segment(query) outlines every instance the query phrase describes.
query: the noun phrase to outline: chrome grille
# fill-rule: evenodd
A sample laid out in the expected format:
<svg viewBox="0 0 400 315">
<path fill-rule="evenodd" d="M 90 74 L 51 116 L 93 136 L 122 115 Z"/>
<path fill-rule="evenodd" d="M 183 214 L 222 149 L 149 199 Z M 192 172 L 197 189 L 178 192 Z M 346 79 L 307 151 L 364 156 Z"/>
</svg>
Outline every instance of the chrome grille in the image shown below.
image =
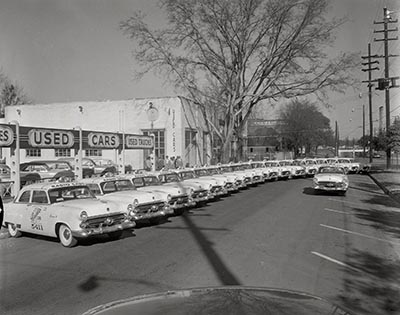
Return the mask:
<svg viewBox="0 0 400 315">
<path fill-rule="evenodd" d="M 156 202 L 154 203 L 150 203 L 139 205 L 134 209 L 136 209 L 138 213 L 148 213 L 162 211 L 164 207 L 165 204 L 162 202 Z"/>
<path fill-rule="evenodd" d="M 109 226 L 122 223 L 126 218 L 125 214 L 121 213 L 119 214 L 118 214 L 103 216 L 90 217 L 85 221 L 83 222 L 86 228 L 97 228 L 103 226 Z"/>
</svg>

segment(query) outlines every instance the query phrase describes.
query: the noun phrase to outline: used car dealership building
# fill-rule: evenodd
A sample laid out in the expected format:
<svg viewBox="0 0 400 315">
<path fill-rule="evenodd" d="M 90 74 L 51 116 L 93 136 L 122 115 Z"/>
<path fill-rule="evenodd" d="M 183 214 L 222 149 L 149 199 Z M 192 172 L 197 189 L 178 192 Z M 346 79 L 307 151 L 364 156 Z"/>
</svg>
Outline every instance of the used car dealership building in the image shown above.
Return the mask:
<svg viewBox="0 0 400 315">
<path fill-rule="evenodd" d="M 62 129 L 67 130 L 88 130 L 102 132 L 124 134 L 150 135 L 154 138 L 156 160 L 162 161 L 167 157 L 181 157 L 184 165 L 192 165 L 209 163 L 211 150 L 209 136 L 204 119 L 199 107 L 182 97 L 167 97 L 163 98 L 134 99 L 126 100 L 74 102 L 64 103 L 19 105 L 5 107 L 5 117 L 0 119 L 0 123 L 7 124 L 17 124 L 22 127 Z M 20 162 L 44 159 L 57 159 L 63 157 L 75 156 L 76 150 L 68 148 L 40 148 L 31 147 L 20 150 Z M 145 159 L 150 155 L 151 149 L 128 149 L 123 152 L 125 164 L 130 165 L 135 169 L 140 169 L 144 168 Z M 95 149 L 83 149 L 83 156 L 110 159 L 117 162 L 119 151 L 114 149 Z M 2 147 L 1 155 L 7 164 L 10 157 L 10 149 Z M 114 139 L 105 137 L 104 146 Z"/>
</svg>

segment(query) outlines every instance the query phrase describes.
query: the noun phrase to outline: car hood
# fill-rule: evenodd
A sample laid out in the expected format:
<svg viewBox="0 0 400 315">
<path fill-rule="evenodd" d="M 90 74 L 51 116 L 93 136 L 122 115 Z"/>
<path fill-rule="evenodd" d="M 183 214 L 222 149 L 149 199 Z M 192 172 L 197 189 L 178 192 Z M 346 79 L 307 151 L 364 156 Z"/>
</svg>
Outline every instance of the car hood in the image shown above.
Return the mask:
<svg viewBox="0 0 400 315">
<path fill-rule="evenodd" d="M 112 200 L 116 202 L 121 201 L 131 203 L 133 203 L 133 200 L 136 199 L 138 200 L 139 204 L 152 202 L 159 201 L 160 198 L 157 198 L 157 196 L 151 192 L 134 190 L 131 190 L 127 191 L 121 191 L 107 194 L 101 197 L 106 200 Z"/>
<path fill-rule="evenodd" d="M 345 175 L 339 174 L 318 174 L 314 176 L 314 180 L 315 179 L 319 181 L 339 182 L 342 182 L 346 177 Z"/>
<path fill-rule="evenodd" d="M 63 208 L 68 208 L 69 211 L 75 211 L 79 214 L 82 210 L 86 211 L 89 217 L 91 216 L 104 215 L 113 213 L 120 212 L 120 208 L 116 203 L 92 198 L 88 199 L 76 199 L 53 204 L 52 207 Z"/>
<path fill-rule="evenodd" d="M 251 315 L 274 314 L 321 315 L 344 314 L 352 315 L 353 313 L 342 307 L 320 297 L 311 295 L 307 293 L 280 289 L 237 286 L 227 286 L 225 287 L 201 288 L 169 291 L 150 294 L 133 297 L 100 305 L 87 311 L 82 315 L 113 315 L 144 314 L 153 315 L 162 313 L 166 315 L 185 314 L 198 314 L 201 309 L 201 314 L 220 315 L 238 314 Z"/>
<path fill-rule="evenodd" d="M 166 183 L 164 185 L 168 186 L 181 187 L 185 188 L 186 189 L 191 188 L 195 190 L 200 190 L 205 189 L 202 187 L 204 186 L 199 183 L 193 182 L 189 182 L 184 181 L 180 182 L 176 182 Z"/>
<path fill-rule="evenodd" d="M 181 189 L 177 186 L 163 185 L 157 185 L 153 186 L 137 187 L 138 191 L 161 192 L 167 193 L 173 195 L 179 195 L 183 193 L 183 189 Z"/>
</svg>

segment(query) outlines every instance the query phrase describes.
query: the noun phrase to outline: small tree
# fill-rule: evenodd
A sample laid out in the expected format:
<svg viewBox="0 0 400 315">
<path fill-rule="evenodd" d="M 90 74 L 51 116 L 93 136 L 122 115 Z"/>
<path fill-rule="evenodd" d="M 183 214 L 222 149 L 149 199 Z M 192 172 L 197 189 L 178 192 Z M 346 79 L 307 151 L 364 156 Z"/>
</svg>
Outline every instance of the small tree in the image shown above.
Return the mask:
<svg viewBox="0 0 400 315">
<path fill-rule="evenodd" d="M 0 118 L 4 117 L 5 111 L 5 107 L 8 106 L 23 104 L 26 104 L 31 102 L 24 92 L 22 87 L 21 87 L 16 83 L 12 83 L 4 74 L 0 73 Z"/>
<path fill-rule="evenodd" d="M 390 126 L 388 131 L 387 140 L 388 148 L 389 148 L 395 152 L 397 153 L 400 152 L 400 119 L 395 119 L 394 123 Z"/>
</svg>

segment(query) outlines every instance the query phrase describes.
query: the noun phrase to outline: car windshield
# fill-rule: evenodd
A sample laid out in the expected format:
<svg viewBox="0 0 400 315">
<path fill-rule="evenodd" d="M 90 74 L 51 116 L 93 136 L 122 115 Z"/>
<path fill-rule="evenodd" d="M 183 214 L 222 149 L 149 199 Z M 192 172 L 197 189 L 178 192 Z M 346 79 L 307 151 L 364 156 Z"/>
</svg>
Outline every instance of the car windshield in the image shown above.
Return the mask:
<svg viewBox="0 0 400 315">
<path fill-rule="evenodd" d="M 156 185 L 160 185 L 161 183 L 157 177 L 155 176 L 145 176 L 147 177 L 143 177 L 144 182 L 146 186 Z"/>
<path fill-rule="evenodd" d="M 188 179 L 192 179 L 197 178 L 194 172 L 190 171 L 186 171 L 188 172 L 181 172 L 179 173 L 181 178 L 184 180 Z"/>
<path fill-rule="evenodd" d="M 130 180 L 126 179 L 120 179 L 122 180 L 118 180 L 114 183 L 116 183 L 117 190 L 120 191 L 135 190 L 135 187 Z"/>
<path fill-rule="evenodd" d="M 71 186 L 67 187 L 60 187 L 49 190 L 48 193 L 50 200 L 50 204 L 61 202 L 77 199 L 91 199 L 95 198 L 94 194 L 90 191 L 89 187 L 85 186 Z"/>
<path fill-rule="evenodd" d="M 344 174 L 344 172 L 342 168 L 334 167 L 322 167 L 319 169 L 319 173 L 323 173 L 336 174 Z"/>
<path fill-rule="evenodd" d="M 179 176 L 180 175 L 173 173 L 175 174 L 170 173 L 172 174 L 166 174 L 162 175 L 161 180 L 164 183 L 176 182 L 180 182 L 181 180 Z"/>
</svg>

